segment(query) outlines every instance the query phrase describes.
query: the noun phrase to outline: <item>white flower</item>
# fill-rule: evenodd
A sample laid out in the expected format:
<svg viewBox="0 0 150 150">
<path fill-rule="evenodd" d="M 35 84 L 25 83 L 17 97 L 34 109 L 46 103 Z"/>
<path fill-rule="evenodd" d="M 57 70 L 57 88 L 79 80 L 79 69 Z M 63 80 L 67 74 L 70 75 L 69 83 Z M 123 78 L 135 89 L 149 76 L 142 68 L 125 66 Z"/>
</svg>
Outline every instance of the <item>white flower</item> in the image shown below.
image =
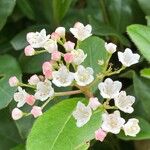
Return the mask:
<svg viewBox="0 0 150 150">
<path fill-rule="evenodd" d="M 95 110 L 102 104 L 99 102 L 97 97 L 91 97 L 89 100 L 88 106 L 92 109 Z"/>
<path fill-rule="evenodd" d="M 128 67 L 139 62 L 140 56 L 141 55 L 132 53 L 131 49 L 127 48 L 126 48 L 124 52 L 118 52 L 118 56 L 119 60 L 123 65 L 123 66 Z"/>
<path fill-rule="evenodd" d="M 71 28 L 70 27 L 70 31 L 74 36 L 74 37 L 81 41 L 82 41 L 91 36 L 92 34 L 91 33 L 92 29 L 91 25 L 87 24 L 89 25 L 84 26 L 82 23 L 78 22 L 73 26 L 75 27 Z"/>
<path fill-rule="evenodd" d="M 32 85 L 37 85 L 38 81 L 39 83 L 40 81 L 39 77 L 35 74 L 36 75 L 32 75 L 28 81 L 29 84 Z"/>
<path fill-rule="evenodd" d="M 105 48 L 110 54 L 114 54 L 112 53 L 116 52 L 116 50 L 117 46 L 115 44 L 111 43 L 105 43 Z"/>
<path fill-rule="evenodd" d="M 70 73 L 66 66 L 62 65 L 59 69 L 58 71 L 53 71 L 52 74 L 53 79 L 52 82 L 58 87 L 65 87 L 71 85 L 71 84 L 74 79 L 73 73 L 71 71 Z"/>
<path fill-rule="evenodd" d="M 129 119 L 127 123 L 123 126 L 123 130 L 124 130 L 126 137 L 127 135 L 135 137 L 140 131 L 140 129 L 139 124 L 138 126 L 139 120 L 138 119 L 132 118 L 133 119 Z"/>
<path fill-rule="evenodd" d="M 43 46 L 45 43 L 50 37 L 50 35 L 47 35 L 46 37 L 46 31 L 47 30 L 43 29 L 39 32 L 29 32 L 26 37 L 29 44 L 34 48 L 39 48 L 43 47 Z"/>
<path fill-rule="evenodd" d="M 85 86 L 91 83 L 94 79 L 93 73 L 94 73 L 92 68 L 89 67 L 85 68 L 84 66 L 80 65 L 77 67 L 77 71 L 78 72 L 74 73 L 74 77 L 78 85 L 83 86 Z"/>
<path fill-rule="evenodd" d="M 118 81 L 113 81 L 112 79 L 108 78 L 103 82 L 99 83 L 98 87 L 103 98 L 112 98 L 116 97 L 119 93 L 120 89 L 121 91 L 122 83 Z"/>
<path fill-rule="evenodd" d="M 66 29 L 63 27 L 57 27 L 55 31 L 55 33 L 56 33 L 61 37 L 65 37 L 65 35 Z"/>
<path fill-rule="evenodd" d="M 132 108 L 132 105 L 135 101 L 135 97 L 133 96 L 129 96 L 131 95 L 127 96 L 125 91 L 121 91 L 118 96 L 117 95 L 114 99 L 115 103 L 115 107 L 116 106 L 121 110 L 126 113 L 131 113 L 135 110 Z"/>
<path fill-rule="evenodd" d="M 21 117 L 22 119 L 23 113 L 20 109 L 16 108 L 15 107 L 12 111 L 11 117 L 12 115 L 13 120 L 19 120 Z"/>
<path fill-rule="evenodd" d="M 118 134 L 120 131 L 122 127 L 125 122 L 125 121 L 124 119 L 120 117 L 120 112 L 118 111 L 113 112 L 115 113 L 110 114 L 106 114 L 106 113 L 102 115 L 103 122 L 101 127 L 104 131 L 113 133 L 114 134 Z"/>
<path fill-rule="evenodd" d="M 58 50 L 58 48 L 57 41 L 55 41 L 51 39 L 50 39 L 44 44 L 44 48 L 50 53 L 51 53 Z"/>
<path fill-rule="evenodd" d="M 92 114 L 91 108 L 89 106 L 85 106 L 82 102 L 78 102 L 77 105 L 76 109 L 73 113 L 74 118 L 78 121 L 76 123 L 77 127 L 81 127 L 87 123 L 89 121 Z"/>
<path fill-rule="evenodd" d="M 72 53 L 74 57 L 73 62 L 75 65 L 79 65 L 84 61 L 87 56 L 87 54 L 84 54 L 84 51 L 80 49 L 76 49 L 78 50 L 72 50 L 71 53 Z"/>
<path fill-rule="evenodd" d="M 25 90 L 20 87 L 18 87 L 18 92 L 14 93 L 14 99 L 17 103 L 18 101 L 17 107 L 22 107 L 26 102 L 26 97 L 28 94 Z"/>
<path fill-rule="evenodd" d="M 46 79 L 44 82 L 41 81 L 37 83 L 37 87 L 35 95 L 35 98 L 41 100 L 41 101 L 45 101 L 47 99 L 53 96 L 54 94 L 54 90 L 51 85 L 51 81 L 50 81 Z"/>
</svg>

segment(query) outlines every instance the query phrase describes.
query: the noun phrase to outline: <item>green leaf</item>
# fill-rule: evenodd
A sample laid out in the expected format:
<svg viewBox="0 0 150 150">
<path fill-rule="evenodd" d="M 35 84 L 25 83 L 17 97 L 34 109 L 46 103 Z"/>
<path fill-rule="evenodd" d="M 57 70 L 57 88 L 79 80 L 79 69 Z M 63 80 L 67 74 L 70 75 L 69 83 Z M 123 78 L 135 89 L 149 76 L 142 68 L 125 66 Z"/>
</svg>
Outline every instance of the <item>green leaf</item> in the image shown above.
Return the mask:
<svg viewBox="0 0 150 150">
<path fill-rule="evenodd" d="M 134 73 L 133 80 L 134 88 L 136 96 L 141 102 L 145 111 L 149 116 L 150 112 L 150 97 L 149 90 L 150 84 L 150 80 L 148 79 L 143 78 L 139 77 L 135 74 Z"/>
<path fill-rule="evenodd" d="M 150 79 L 150 68 L 146 68 L 140 71 L 141 76 L 145 77 L 146 78 Z"/>
<path fill-rule="evenodd" d="M 150 61 L 150 47 L 149 49 L 150 45 L 150 27 L 149 27 L 142 25 L 132 25 L 128 27 L 127 30 L 128 33 L 131 39 L 138 48 L 144 57 L 149 61 Z"/>
<path fill-rule="evenodd" d="M 0 110 L 0 119 L 1 117 L 0 122 L 0 140 L 1 138 L 0 143 L 0 150 L 9 150 L 20 142 L 21 142 L 21 138 L 20 137 L 17 129 L 15 125 L 13 120 L 11 118 L 9 110 L 6 108 L 7 109 Z"/>
<path fill-rule="evenodd" d="M 145 17 L 147 21 L 147 25 L 150 26 L 150 16 L 147 16 Z"/>
<path fill-rule="evenodd" d="M 104 63 L 108 58 L 109 54 L 108 53 L 104 47 L 104 43 L 105 43 L 101 38 L 94 36 L 92 36 L 80 43 L 79 47 L 87 54 L 87 57 L 83 63 L 86 67 L 90 67 L 94 68 L 95 75 L 103 70 L 104 66 L 102 66 L 98 65 L 98 60 L 104 60 Z"/>
<path fill-rule="evenodd" d="M 122 130 L 122 132 L 119 132 L 121 133 L 116 136 L 120 138 L 120 139 L 127 140 L 143 140 L 150 139 L 150 124 L 145 120 L 143 118 L 137 117 L 138 120 L 139 118 L 139 125 L 141 129 L 141 132 L 140 130 L 139 135 L 138 133 L 136 137 L 125 136 L 125 135 Z"/>
<path fill-rule="evenodd" d="M 2 29 L 5 24 L 7 20 L 8 16 L 10 16 L 14 8 L 16 1 L 17 0 L 0 0 L 0 31 Z"/>
<path fill-rule="evenodd" d="M 149 0 L 137 0 L 141 8 L 146 15 L 150 15 L 150 9 Z"/>
<path fill-rule="evenodd" d="M 11 149 L 12 150 L 25 150 L 25 145 L 21 144 L 22 145 L 19 145 Z"/>
<path fill-rule="evenodd" d="M 15 87 L 13 88 L 9 86 L 8 81 L 11 76 L 16 76 L 20 81 L 21 79 L 21 71 L 19 66 L 17 62 L 12 56 L 4 55 L 5 56 L 0 56 L 0 77 L 1 75 L 0 84 L 0 109 L 1 109 L 7 106 L 11 101 L 13 97 L 13 95 L 17 88 Z"/>
<path fill-rule="evenodd" d="M 14 49 L 17 50 L 21 50 L 27 46 L 28 44 L 26 40 L 26 35 L 28 32 L 32 32 L 39 31 L 44 28 L 47 29 L 48 29 L 48 25 L 33 25 L 35 26 L 31 26 L 17 34 L 11 41 L 11 43 Z"/>
<path fill-rule="evenodd" d="M 27 150 L 53 150 L 66 150 L 77 149 L 85 143 L 89 141 L 94 138 L 94 131 L 98 129 L 100 127 L 102 110 L 100 111 L 95 112 L 92 116 L 90 121 L 85 125 L 83 127 L 79 128 L 76 127 L 76 122 L 72 115 L 73 110 L 76 108 L 76 105 L 78 101 L 87 102 L 87 99 L 83 98 L 73 98 L 71 99 L 65 100 L 57 104 L 53 107 L 49 109 L 46 113 L 43 114 L 43 116 L 39 117 L 35 123 L 27 140 Z"/>
<path fill-rule="evenodd" d="M 35 15 L 31 5 L 31 1 L 25 0 L 18 0 L 17 3 L 18 7 L 21 9 L 22 13 L 30 19 L 35 20 Z"/>
<path fill-rule="evenodd" d="M 124 36 L 118 32 L 112 27 L 109 25 L 100 24 L 99 22 L 91 17 L 89 17 L 89 22 L 92 26 L 93 30 L 92 33 L 96 35 L 103 36 L 112 36 L 116 38 L 118 39 L 116 40 L 119 40 L 122 44 L 126 46 L 130 46 L 130 43 L 128 39 Z"/>
<path fill-rule="evenodd" d="M 59 24 L 60 22 L 66 14 L 68 11 L 72 2 L 72 0 L 53 0 L 53 16 L 56 23 Z"/>
<path fill-rule="evenodd" d="M 51 58 L 49 53 L 44 53 L 42 54 L 37 55 L 29 57 L 28 57 L 23 54 L 19 57 L 21 58 L 19 59 L 22 70 L 24 73 L 32 73 L 30 74 L 34 73 L 37 73 L 42 71 L 42 65 L 45 61 L 49 61 L 50 59 Z"/>
</svg>

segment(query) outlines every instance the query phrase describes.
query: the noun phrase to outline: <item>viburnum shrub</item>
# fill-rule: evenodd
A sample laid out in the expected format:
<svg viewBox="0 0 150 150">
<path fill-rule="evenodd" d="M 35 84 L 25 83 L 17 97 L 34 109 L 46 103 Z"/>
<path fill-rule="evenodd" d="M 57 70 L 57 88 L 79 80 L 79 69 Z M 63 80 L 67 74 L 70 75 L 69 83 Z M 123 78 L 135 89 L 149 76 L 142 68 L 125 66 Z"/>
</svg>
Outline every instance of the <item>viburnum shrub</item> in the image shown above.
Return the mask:
<svg viewBox="0 0 150 150">
<path fill-rule="evenodd" d="M 108 132 L 115 134 L 119 133 L 121 129 L 124 130 L 125 135 L 132 136 L 136 136 L 140 132 L 140 128 L 138 124 L 139 120 L 135 118 L 130 118 L 129 120 L 125 120 L 120 114 L 120 111 L 130 114 L 135 110 L 132 106 L 135 101 L 135 97 L 127 94 L 126 91 L 121 90 L 122 88 L 122 83 L 116 80 L 114 81 L 108 77 L 117 74 L 134 64 L 138 63 L 140 58 L 139 54 L 133 53 L 131 49 L 127 48 L 123 52 L 119 51 L 117 53 L 118 57 L 118 62 L 121 62 L 122 66 L 117 70 L 114 65 L 110 63 L 110 59 L 113 53 L 117 51 L 117 47 L 115 44 L 106 42 L 104 46 L 108 56 L 107 60 L 103 59 L 97 61 L 98 67 L 103 66 L 103 70 L 99 71 L 94 77 L 95 68 L 84 66 L 83 63 L 88 56 L 84 51 L 85 50 L 80 48 L 80 44 L 86 39 L 92 36 L 92 28 L 89 24 L 85 26 L 82 23 L 76 22 L 73 28 L 70 28 L 70 31 L 77 40 L 76 45 L 74 42 L 66 40 L 66 29 L 63 27 L 59 27 L 50 35 L 46 35 L 46 30 L 44 29 L 39 32 L 31 32 L 27 34 L 26 38 L 29 44 L 24 51 L 26 56 L 31 56 L 43 53 L 47 53 L 47 55 L 51 55 L 51 60 L 44 63 L 42 67 L 43 75 L 37 75 L 35 74 L 29 78 L 28 83 L 23 83 L 18 80 L 15 76 L 10 78 L 9 81 L 11 87 L 18 86 L 18 91 L 14 95 L 14 99 L 17 103 L 17 107 L 12 110 L 12 117 L 15 121 L 25 116 L 32 115 L 36 118 L 43 114 L 43 110 L 47 104 L 51 101 L 56 97 L 71 95 L 84 94 L 87 99 L 89 100 L 87 105 L 79 101 L 78 102 L 76 108 L 72 113 L 72 114 L 76 121 L 76 126 L 79 128 L 85 125 L 90 119 L 93 113 L 100 110 L 103 112 L 102 117 L 102 123 L 99 128 L 99 129 L 95 131 L 95 139 L 100 141 L 104 140 Z M 74 87 L 75 90 L 60 92 L 56 92 L 54 87 L 57 87 L 58 91 L 60 87 Z M 20 109 L 26 104 L 31 106 L 30 112 L 24 112 Z M 95 85 L 99 91 L 99 95 L 100 96 L 96 97 L 92 89 Z M 27 92 L 23 87 L 32 89 L 31 92 Z M 43 104 L 38 105 L 37 101 L 41 101 Z M 63 48 L 64 50 L 59 51 L 59 47 Z"/>
</svg>

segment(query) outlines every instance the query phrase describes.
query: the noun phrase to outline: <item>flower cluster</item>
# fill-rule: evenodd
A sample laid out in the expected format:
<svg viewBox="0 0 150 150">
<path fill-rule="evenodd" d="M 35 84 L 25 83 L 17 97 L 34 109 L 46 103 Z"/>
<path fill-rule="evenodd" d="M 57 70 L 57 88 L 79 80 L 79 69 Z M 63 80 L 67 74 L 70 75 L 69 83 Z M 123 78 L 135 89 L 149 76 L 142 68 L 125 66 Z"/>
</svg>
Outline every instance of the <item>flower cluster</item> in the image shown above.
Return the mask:
<svg viewBox="0 0 150 150">
<path fill-rule="evenodd" d="M 83 49 L 80 49 L 79 43 L 83 41 L 88 37 L 92 36 L 92 28 L 89 24 L 85 26 L 81 23 L 77 22 L 72 29 L 70 27 L 70 31 L 77 40 L 77 44 L 66 40 L 66 29 L 63 27 L 58 27 L 51 35 L 47 35 L 45 29 L 43 29 L 39 32 L 31 32 L 27 34 L 26 39 L 29 44 L 24 50 L 25 56 L 31 56 L 47 52 L 51 56 L 51 60 L 47 61 L 43 63 L 42 68 L 43 75 L 36 75 L 31 76 L 27 83 L 25 84 L 20 81 L 14 76 L 9 79 L 9 83 L 11 87 L 18 86 L 18 91 L 14 95 L 14 99 L 17 103 L 17 107 L 12 110 L 12 119 L 17 120 L 28 115 L 33 115 L 35 118 L 43 114 L 43 108 L 47 105 L 49 101 L 58 96 L 70 95 L 82 93 L 89 98 L 89 102 L 87 106 L 79 101 L 76 108 L 73 112 L 73 115 L 77 122 L 77 127 L 81 127 L 87 123 L 90 119 L 93 112 L 103 108 L 104 110 L 102 117 L 103 122 L 100 128 L 95 133 L 95 138 L 98 140 L 103 141 L 108 132 L 118 134 L 122 128 L 126 135 L 135 136 L 141 130 L 138 124 L 138 120 L 134 118 L 130 119 L 125 123 L 125 121 L 120 115 L 119 110 L 128 113 L 132 113 L 134 110 L 132 106 L 136 99 L 132 96 L 127 95 L 125 91 L 121 91 L 122 83 L 118 81 L 114 81 L 108 77 L 102 82 L 105 77 L 108 76 L 119 73 L 124 69 L 134 64 L 138 63 L 140 57 L 138 54 L 134 54 L 128 47 L 124 52 L 118 52 L 118 60 L 122 63 L 122 67 L 118 70 L 112 71 L 112 69 L 109 65 L 109 60 L 113 53 L 117 51 L 117 46 L 112 43 L 105 43 L 105 48 L 109 55 L 110 56 L 106 62 L 102 60 L 98 60 L 98 65 L 105 65 L 106 70 L 105 68 L 104 72 L 100 72 L 101 76 L 99 74 L 95 77 L 93 68 L 82 65 L 87 56 Z M 104 98 L 104 104 L 100 103 L 97 97 L 95 97 L 91 91 L 91 87 L 98 83 L 98 88 L 102 97 Z M 62 92 L 55 92 L 54 85 L 58 87 L 62 87 L 73 86 L 79 89 L 77 90 Z M 28 105 L 32 108 L 28 114 L 19 109 L 25 105 Z M 112 109 L 116 110 L 113 113 L 109 114 L 107 110 Z M 42 101 L 43 105 L 41 106 L 37 105 L 37 101 Z M 63 47 L 65 52 L 59 51 L 59 46 Z M 25 88 L 31 88 L 33 92 L 29 93 Z M 114 106 L 110 106 L 110 101 L 114 100 Z"/>
</svg>

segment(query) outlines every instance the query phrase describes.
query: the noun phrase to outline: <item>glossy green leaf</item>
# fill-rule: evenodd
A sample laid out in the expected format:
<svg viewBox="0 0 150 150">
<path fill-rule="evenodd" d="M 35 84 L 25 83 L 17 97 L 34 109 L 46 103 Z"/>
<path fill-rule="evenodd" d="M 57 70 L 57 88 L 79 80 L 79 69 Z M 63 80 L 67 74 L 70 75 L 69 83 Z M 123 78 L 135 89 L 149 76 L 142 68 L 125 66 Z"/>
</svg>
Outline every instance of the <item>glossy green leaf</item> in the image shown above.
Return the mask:
<svg viewBox="0 0 150 150">
<path fill-rule="evenodd" d="M 8 16 L 10 16 L 14 8 L 16 1 L 17 0 L 0 0 L 0 31 L 2 29 L 5 24 L 7 20 Z"/>
<path fill-rule="evenodd" d="M 60 23 L 60 22 L 66 14 L 68 11 L 70 7 L 72 0 L 53 0 L 53 16 L 56 23 Z"/>
<path fill-rule="evenodd" d="M 107 60 L 109 55 L 107 51 L 105 50 L 104 45 L 105 42 L 100 38 L 95 36 L 91 36 L 93 37 L 90 37 L 82 42 L 81 43 L 79 46 L 87 55 L 87 57 L 83 63 L 84 66 L 88 67 L 92 67 L 94 69 L 95 75 L 100 72 L 104 69 L 103 66 L 98 65 L 98 60 L 104 60 L 104 62 Z"/>
<path fill-rule="evenodd" d="M 21 50 L 25 48 L 28 44 L 26 40 L 26 34 L 29 32 L 41 31 L 39 30 L 46 28 L 44 29 L 48 29 L 48 25 L 33 25 L 35 26 L 31 26 L 17 34 L 11 41 L 11 43 L 14 49 L 17 50 Z M 48 30 L 47 31 L 48 33 Z"/>
<path fill-rule="evenodd" d="M 100 127 L 101 121 L 101 116 L 102 110 L 100 111 L 95 112 L 92 116 L 90 121 L 84 126 L 80 128 L 76 128 L 76 122 L 72 115 L 73 110 L 76 108 L 76 105 L 78 101 L 86 102 L 87 104 L 87 99 L 81 98 L 74 98 L 66 100 L 65 100 L 57 104 L 53 107 L 48 110 L 44 115 L 37 119 L 31 131 L 27 140 L 27 150 L 56 150 L 64 150 L 77 149 L 83 145 L 90 140 L 94 138 L 94 131 Z"/>
<path fill-rule="evenodd" d="M 150 15 L 150 9 L 149 0 L 137 0 L 144 13 L 147 15 Z"/>
<path fill-rule="evenodd" d="M 150 96 L 149 92 L 150 86 L 150 81 L 149 79 L 138 77 L 135 73 L 133 77 L 134 88 L 136 96 L 141 102 L 145 111 L 149 116 L 150 113 Z"/>
<path fill-rule="evenodd" d="M 0 143 L 0 150 L 9 150 L 20 142 L 21 142 L 21 138 L 20 137 L 17 129 L 14 122 L 11 118 L 11 116 L 9 111 L 6 107 L 6 109 L 0 110 L 0 140 L 1 138 Z"/>
<path fill-rule="evenodd" d="M 22 145 L 19 145 L 11 149 L 12 150 L 25 150 L 25 145 L 21 144 Z"/>
<path fill-rule="evenodd" d="M 93 31 L 92 30 L 93 34 L 101 36 L 109 36 L 109 37 L 111 36 L 117 38 L 117 40 L 121 42 L 122 44 L 126 46 L 130 46 L 130 43 L 128 39 L 120 33 L 115 30 L 114 28 L 109 25 L 100 24 L 97 20 L 94 20 L 91 16 L 89 19 L 89 23 L 92 25 Z"/>
<path fill-rule="evenodd" d="M 8 81 L 11 76 L 16 76 L 20 81 L 21 79 L 21 71 L 19 66 L 17 62 L 12 56 L 4 55 L 5 56 L 0 56 L 0 78 L 1 76 L 0 83 L 0 109 L 1 109 L 7 106 L 11 101 L 13 97 L 13 95 L 17 88 L 15 87 L 13 88 L 9 86 Z"/>
<path fill-rule="evenodd" d="M 23 54 L 19 57 L 21 58 L 19 59 L 22 70 L 24 73 L 34 73 L 41 72 L 42 70 L 42 65 L 45 61 L 49 61 L 50 59 L 51 58 L 49 53 L 44 53 L 42 54 L 37 55 L 29 57 L 28 57 Z"/>
<path fill-rule="evenodd" d="M 147 25 L 150 26 L 150 15 L 145 17 L 147 21 Z"/>
<path fill-rule="evenodd" d="M 142 25 L 132 25 L 128 27 L 127 30 L 128 33 L 131 39 L 138 48 L 144 57 L 149 61 L 150 61 L 150 47 L 149 49 L 150 45 L 150 27 L 149 27 Z"/>
<path fill-rule="evenodd" d="M 120 134 L 116 135 L 121 139 L 126 140 L 143 140 L 150 139 L 150 125 L 147 121 L 142 118 L 138 117 L 139 121 L 139 125 L 141 129 L 141 132 L 140 130 L 139 135 L 138 133 L 136 137 L 125 136 L 125 133 L 124 135 L 123 130 Z"/>
<path fill-rule="evenodd" d="M 146 68 L 140 71 L 141 76 L 145 77 L 146 78 L 150 79 L 150 68 Z"/>
</svg>

